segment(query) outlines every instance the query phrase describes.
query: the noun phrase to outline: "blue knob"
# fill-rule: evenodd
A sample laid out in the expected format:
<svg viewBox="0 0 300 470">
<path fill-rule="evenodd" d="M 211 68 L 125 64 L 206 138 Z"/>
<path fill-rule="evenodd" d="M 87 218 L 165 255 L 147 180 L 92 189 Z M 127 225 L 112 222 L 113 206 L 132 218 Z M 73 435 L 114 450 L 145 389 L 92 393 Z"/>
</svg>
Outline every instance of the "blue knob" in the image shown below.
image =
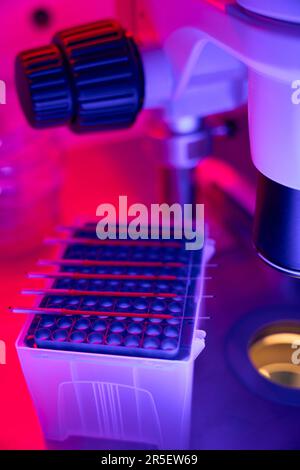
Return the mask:
<svg viewBox="0 0 300 470">
<path fill-rule="evenodd" d="M 80 132 L 117 129 L 131 126 L 142 108 L 144 97 L 144 76 L 142 63 L 138 49 L 132 37 L 115 21 L 101 21 L 90 24 L 65 30 L 57 34 L 50 45 L 20 53 L 16 60 L 16 84 L 22 108 L 29 122 L 33 127 L 42 128 L 67 124 L 76 132 Z"/>
</svg>

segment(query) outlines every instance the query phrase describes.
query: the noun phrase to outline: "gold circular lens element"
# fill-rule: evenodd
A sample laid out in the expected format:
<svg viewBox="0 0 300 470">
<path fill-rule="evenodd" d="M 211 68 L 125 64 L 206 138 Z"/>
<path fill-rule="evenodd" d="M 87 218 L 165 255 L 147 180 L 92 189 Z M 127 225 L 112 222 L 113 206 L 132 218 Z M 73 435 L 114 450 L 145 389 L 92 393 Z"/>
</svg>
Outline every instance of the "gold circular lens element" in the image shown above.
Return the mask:
<svg viewBox="0 0 300 470">
<path fill-rule="evenodd" d="M 279 385 L 290 388 L 300 389 L 300 322 L 286 322 L 284 323 L 275 323 L 259 331 L 250 344 L 248 352 L 251 361 L 256 370 L 263 376 L 270 381 Z"/>
</svg>

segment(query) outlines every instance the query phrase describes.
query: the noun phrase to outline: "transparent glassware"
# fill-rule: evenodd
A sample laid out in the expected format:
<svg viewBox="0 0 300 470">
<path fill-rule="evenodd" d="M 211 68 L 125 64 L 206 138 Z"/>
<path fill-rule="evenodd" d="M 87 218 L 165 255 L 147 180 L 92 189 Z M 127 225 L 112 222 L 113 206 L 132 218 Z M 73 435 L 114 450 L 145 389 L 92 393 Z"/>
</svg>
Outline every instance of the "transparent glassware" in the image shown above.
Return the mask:
<svg viewBox="0 0 300 470">
<path fill-rule="evenodd" d="M 23 125 L 3 133 L 0 150 L 0 258 L 11 258 L 30 251 L 39 246 L 44 237 L 59 220 L 60 206 L 60 192 L 63 176 L 63 164 L 62 159 L 63 149 L 55 133 L 38 134 Z"/>
</svg>

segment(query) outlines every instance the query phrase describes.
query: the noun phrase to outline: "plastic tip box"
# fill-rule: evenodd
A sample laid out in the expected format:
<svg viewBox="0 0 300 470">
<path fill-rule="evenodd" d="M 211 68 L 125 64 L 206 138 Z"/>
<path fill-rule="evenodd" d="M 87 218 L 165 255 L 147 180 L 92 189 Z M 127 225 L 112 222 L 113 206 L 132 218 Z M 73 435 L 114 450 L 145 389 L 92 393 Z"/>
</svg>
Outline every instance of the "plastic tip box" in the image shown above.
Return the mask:
<svg viewBox="0 0 300 470">
<path fill-rule="evenodd" d="M 99 425 L 96 433 L 92 424 L 84 426 L 79 423 L 62 425 L 61 410 L 49 416 L 50 423 L 41 422 L 48 438 L 60 440 L 72 435 L 150 442 L 159 447 L 167 445 L 171 437 L 164 429 L 162 394 L 161 387 L 177 387 L 185 395 L 191 393 L 191 384 L 186 381 L 188 376 L 190 383 L 193 359 L 204 346 L 204 335 L 197 333 L 197 328 L 203 276 L 203 251 L 185 251 L 185 240 L 97 240 L 94 224 L 88 223 L 80 227 L 70 228 L 66 237 L 51 241 L 58 246 L 52 259 L 40 262 L 48 268 L 42 272 L 32 273 L 30 277 L 44 279 L 47 284 L 38 288 L 27 289 L 25 293 L 37 296 L 34 306 L 14 309 L 17 313 L 30 313 L 31 317 L 20 336 L 17 345 L 24 372 L 38 411 L 39 415 L 47 416 L 47 407 L 59 403 L 62 383 L 68 383 L 77 389 L 82 388 L 80 377 L 84 379 L 84 383 L 110 384 L 119 389 L 130 386 L 135 392 L 135 404 L 138 422 L 142 418 L 141 404 L 137 403 L 137 377 L 144 378 L 150 374 L 154 383 L 143 386 L 153 401 L 159 433 L 149 437 L 150 424 L 142 435 L 128 430 L 120 433 Z M 33 377 L 35 366 L 31 363 L 33 358 L 47 368 L 49 380 L 56 383 L 48 404 L 43 400 L 45 384 L 37 383 L 37 377 Z M 180 403 L 176 391 L 172 389 L 178 409 L 174 415 L 181 416 L 180 422 L 185 422 L 181 415 L 189 408 L 190 399 Z M 71 377 L 68 368 L 61 377 L 60 367 L 53 363 L 58 354 L 62 361 L 72 366 Z M 84 393 L 81 397 L 81 421 L 88 415 L 91 402 L 85 403 Z M 181 447 L 184 437 L 179 431 L 180 441 L 170 432 Z M 180 388 L 174 381 L 175 377 L 183 382 Z M 108 358 L 110 363 L 108 378 L 106 366 Z M 161 377 L 160 368 L 165 369 L 165 376 Z M 119 413 L 124 413 L 125 401 Z M 95 368 L 89 367 L 92 359 Z M 141 422 L 136 424 L 141 430 Z M 175 364 L 170 368 L 167 363 Z"/>
</svg>

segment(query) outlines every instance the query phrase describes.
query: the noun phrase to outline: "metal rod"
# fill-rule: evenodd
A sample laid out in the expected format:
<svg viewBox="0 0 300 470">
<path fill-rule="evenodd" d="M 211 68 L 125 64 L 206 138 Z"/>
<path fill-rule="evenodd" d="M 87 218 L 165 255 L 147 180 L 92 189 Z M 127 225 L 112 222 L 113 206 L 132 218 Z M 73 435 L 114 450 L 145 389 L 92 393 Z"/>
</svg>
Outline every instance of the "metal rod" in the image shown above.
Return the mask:
<svg viewBox="0 0 300 470">
<path fill-rule="evenodd" d="M 95 311 L 91 311 L 79 310 L 77 311 L 69 309 L 45 308 L 36 307 L 36 308 L 19 307 L 14 309 L 13 307 L 12 312 L 18 314 L 32 314 L 67 315 L 85 315 L 92 316 L 90 315 L 100 316 L 123 317 L 145 318 L 149 318 L 166 319 L 178 318 L 171 315 L 166 314 L 146 313 L 141 314 L 133 312 L 115 312 Z"/>
<path fill-rule="evenodd" d="M 84 315 L 88 316 L 111 317 L 128 317 L 139 318 L 164 319 L 191 320 L 210 319 L 211 317 L 207 316 L 199 317 L 195 318 L 194 316 L 175 316 L 166 314 L 146 313 L 141 314 L 132 312 L 107 312 L 84 311 L 82 310 L 78 311 L 69 309 L 43 308 L 36 307 L 36 308 L 19 307 L 11 309 L 14 314 L 32 314 L 68 316 L 71 315 Z"/>
<path fill-rule="evenodd" d="M 175 293 L 166 293 L 132 292 L 127 292 L 105 291 L 90 291 L 70 289 L 58 289 L 46 288 L 44 289 L 26 289 L 22 290 L 22 294 L 29 295 L 52 295 L 75 296 L 98 296 L 121 297 L 154 297 L 171 298 L 175 298 L 179 296 Z"/>
<path fill-rule="evenodd" d="M 74 238 L 49 238 L 45 240 L 46 243 L 53 244 L 81 244 L 95 246 L 109 245 L 122 246 L 144 246 L 148 247 L 154 246 L 163 247 L 168 246 L 166 247 L 180 248 L 181 244 L 177 242 L 169 241 L 137 240 L 105 240 L 85 238 Z"/>
<path fill-rule="evenodd" d="M 38 265 L 48 266 L 55 265 L 59 265 L 76 266 L 80 265 L 85 266 L 113 266 L 120 267 L 118 266 L 131 267 L 169 267 L 178 268 L 182 267 L 187 266 L 182 263 L 174 262 L 169 262 L 165 263 L 161 262 L 146 262 L 124 261 L 104 261 L 80 259 L 79 260 L 73 259 L 60 259 L 56 260 L 39 260 Z"/>
<path fill-rule="evenodd" d="M 160 280 L 164 280 L 171 281 L 179 279 L 185 279 L 183 278 L 177 278 L 176 276 L 172 276 L 138 275 L 130 275 L 108 274 L 89 274 L 77 272 L 73 272 L 45 273 L 32 272 L 28 274 L 28 278 L 65 278 L 80 279 L 103 280 Z"/>
<path fill-rule="evenodd" d="M 51 272 L 47 273 L 41 272 L 28 272 L 28 277 L 32 279 L 54 279 L 59 278 L 68 279 L 66 278 L 75 279 L 80 279 L 103 280 L 146 280 L 157 281 L 163 280 L 167 281 L 182 280 L 197 280 L 199 277 L 188 277 L 161 275 L 130 275 L 108 274 L 89 274 L 77 272 Z M 213 277 L 204 277 L 203 280 L 211 280 Z"/>
</svg>

